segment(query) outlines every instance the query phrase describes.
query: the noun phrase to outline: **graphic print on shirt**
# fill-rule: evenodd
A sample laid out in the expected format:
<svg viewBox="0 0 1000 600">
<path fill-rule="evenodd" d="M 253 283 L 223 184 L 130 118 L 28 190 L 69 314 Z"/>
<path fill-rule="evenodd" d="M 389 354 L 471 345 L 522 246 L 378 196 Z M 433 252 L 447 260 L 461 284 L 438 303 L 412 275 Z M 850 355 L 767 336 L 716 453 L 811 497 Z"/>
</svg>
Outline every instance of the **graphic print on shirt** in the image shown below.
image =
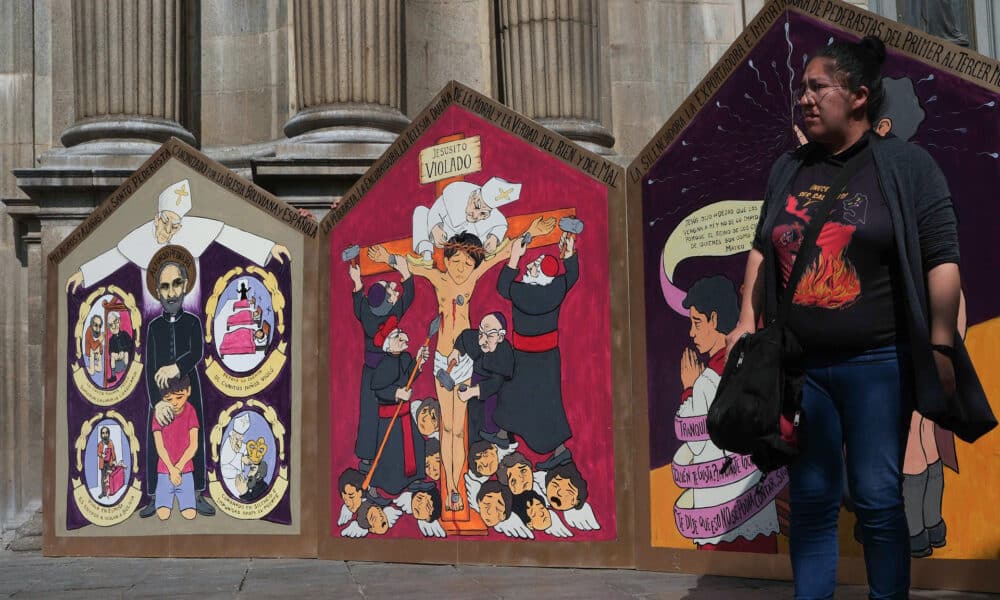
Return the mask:
<svg viewBox="0 0 1000 600">
<path fill-rule="evenodd" d="M 866 223 L 869 199 L 866 194 L 846 192 L 841 194 L 828 219 L 824 224 L 816 243 L 818 254 L 806 268 L 798 284 L 793 302 L 801 306 L 812 306 L 830 309 L 843 309 L 855 303 L 861 295 L 861 282 L 856 269 L 847 256 L 847 251 L 858 226 Z M 787 197 L 784 215 L 779 216 L 779 222 L 774 229 L 773 238 L 782 272 L 782 280 L 786 285 L 807 228 L 829 187 L 813 184 L 808 189 Z"/>
</svg>

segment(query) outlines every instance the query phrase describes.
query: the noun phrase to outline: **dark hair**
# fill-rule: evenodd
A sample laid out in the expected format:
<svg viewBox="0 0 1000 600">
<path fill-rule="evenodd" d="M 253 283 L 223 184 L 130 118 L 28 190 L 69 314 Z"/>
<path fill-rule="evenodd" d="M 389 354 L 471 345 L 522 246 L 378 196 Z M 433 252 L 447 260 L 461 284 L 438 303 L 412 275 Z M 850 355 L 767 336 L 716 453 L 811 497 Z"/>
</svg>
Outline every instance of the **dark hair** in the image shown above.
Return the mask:
<svg viewBox="0 0 1000 600">
<path fill-rule="evenodd" d="M 380 281 L 371 286 L 368 291 L 367 298 L 369 305 L 374 308 L 383 304 L 387 296 L 387 291 L 385 285 Z"/>
<path fill-rule="evenodd" d="M 435 454 L 439 454 L 441 450 L 440 441 L 434 438 L 430 438 L 425 441 L 425 458 Z"/>
<path fill-rule="evenodd" d="M 570 508 L 578 509 L 585 503 L 588 497 L 588 485 L 573 462 L 569 462 L 558 466 L 550 470 L 546 473 L 545 482 L 547 488 L 550 482 L 557 476 L 570 480 L 571 484 L 578 489 L 578 496 L 577 505 L 573 507 L 569 507 L 555 506 L 561 510 L 566 510 Z M 557 505 L 558 501 L 556 498 L 551 498 L 552 504 Z"/>
<path fill-rule="evenodd" d="M 526 524 L 530 521 L 528 514 L 528 507 L 531 503 L 531 501 L 537 499 L 544 507 L 546 504 L 544 498 L 533 490 L 529 490 L 513 496 L 512 507 L 512 511 L 520 517 L 522 521 Z"/>
<path fill-rule="evenodd" d="M 440 491 L 436 486 L 430 489 L 414 492 L 414 496 L 418 493 L 425 493 L 429 495 L 432 505 L 432 510 L 427 522 L 433 523 L 441 518 L 443 507 Z"/>
<path fill-rule="evenodd" d="M 817 50 L 809 60 L 822 57 L 831 59 L 850 91 L 855 92 L 862 86 L 868 88 L 869 94 L 866 110 L 866 116 L 874 124 L 878 117 L 883 100 L 883 90 L 881 78 L 881 68 L 886 59 L 886 49 L 882 40 L 874 36 L 866 36 L 859 42 L 836 41 Z"/>
<path fill-rule="evenodd" d="M 482 241 L 474 234 L 463 232 L 451 237 L 444 247 L 444 259 L 449 259 L 460 251 L 467 253 L 474 261 L 475 268 L 477 267 L 485 260 L 485 252 Z"/>
<path fill-rule="evenodd" d="M 490 442 L 483 440 L 480 440 L 470 445 L 468 456 L 470 457 L 469 464 L 469 469 L 477 476 L 481 477 L 484 475 L 479 472 L 476 464 L 476 460 L 479 454 L 483 453 L 489 450 L 493 446 Z"/>
<path fill-rule="evenodd" d="M 436 399 L 432 397 L 429 397 L 423 400 L 417 412 L 418 417 L 423 410 L 430 408 L 434 413 L 436 418 L 440 423 L 441 417 L 441 413 L 440 402 Z"/>
<path fill-rule="evenodd" d="M 191 387 L 190 377 L 187 375 L 183 375 L 178 377 L 168 380 L 167 386 L 160 392 L 163 394 L 176 393 Z"/>
<path fill-rule="evenodd" d="M 497 478 L 500 483 L 505 486 L 509 486 L 509 479 L 507 473 L 507 469 L 523 464 L 529 467 L 529 469 L 533 469 L 531 462 L 521 453 L 516 451 L 502 458 L 498 467 Z"/>
<path fill-rule="evenodd" d="M 877 116 L 873 122 L 873 126 L 884 118 L 889 119 L 891 123 L 891 134 L 904 140 L 909 140 L 916 132 L 925 117 L 925 113 L 915 92 L 913 81 L 909 78 L 903 77 L 898 79 L 882 78 L 883 92 L 883 103 Z"/>
<path fill-rule="evenodd" d="M 358 509 L 356 519 L 358 525 L 367 530 L 371 528 L 371 525 L 368 519 L 368 511 L 373 507 L 381 509 L 381 507 L 367 499 L 361 503 Z"/>
<path fill-rule="evenodd" d="M 477 503 L 481 504 L 486 495 L 492 493 L 499 493 L 503 499 L 505 507 L 504 520 L 506 520 L 511 514 L 513 502 L 513 496 L 509 489 L 503 486 L 498 482 L 494 480 L 489 480 L 481 486 L 480 490 L 477 495 Z"/>
<path fill-rule="evenodd" d="M 338 480 L 338 488 L 341 493 L 343 493 L 347 485 L 352 485 L 356 490 L 361 490 L 364 482 L 364 475 L 357 470 L 352 468 L 348 468 L 340 476 Z"/>
<path fill-rule="evenodd" d="M 703 314 L 710 316 L 712 312 L 716 312 L 718 323 L 717 328 L 720 333 L 727 334 L 736 326 L 739 316 L 739 304 L 734 284 L 726 276 L 717 275 L 698 280 L 690 287 L 685 298 L 682 303 L 683 307 L 689 309 L 693 307 Z"/>
<path fill-rule="evenodd" d="M 499 323 L 502 329 L 506 331 L 507 329 L 507 320 L 504 314 L 499 311 L 488 313 L 487 317 L 491 315 L 495 317 Z"/>
</svg>

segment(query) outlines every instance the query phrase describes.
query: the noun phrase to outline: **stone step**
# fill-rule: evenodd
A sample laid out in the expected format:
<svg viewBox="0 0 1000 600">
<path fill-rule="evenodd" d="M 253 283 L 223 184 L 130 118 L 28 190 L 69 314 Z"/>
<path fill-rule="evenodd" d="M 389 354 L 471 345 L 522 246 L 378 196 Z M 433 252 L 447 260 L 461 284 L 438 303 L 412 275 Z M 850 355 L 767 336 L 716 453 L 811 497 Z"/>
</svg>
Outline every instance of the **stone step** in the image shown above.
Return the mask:
<svg viewBox="0 0 1000 600">
<path fill-rule="evenodd" d="M 42 536 L 37 535 L 35 536 L 29 536 L 19 537 L 12 541 L 9 547 L 10 551 L 21 552 L 41 551 L 42 545 Z"/>
<path fill-rule="evenodd" d="M 40 511 L 38 511 L 26 522 L 16 529 L 17 537 L 31 537 L 43 535 L 43 528 L 42 515 Z"/>
</svg>

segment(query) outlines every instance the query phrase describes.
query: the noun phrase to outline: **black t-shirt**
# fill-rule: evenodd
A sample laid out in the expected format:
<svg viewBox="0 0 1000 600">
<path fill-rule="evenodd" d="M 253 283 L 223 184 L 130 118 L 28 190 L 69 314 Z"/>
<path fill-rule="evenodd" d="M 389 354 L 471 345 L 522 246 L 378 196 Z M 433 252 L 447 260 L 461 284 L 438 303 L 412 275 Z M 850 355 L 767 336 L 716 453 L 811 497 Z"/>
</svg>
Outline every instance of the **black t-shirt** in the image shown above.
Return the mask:
<svg viewBox="0 0 1000 600">
<path fill-rule="evenodd" d="M 896 338 L 898 298 L 894 297 L 893 279 L 898 276 L 893 228 L 889 211 L 880 190 L 874 163 L 869 159 L 853 176 L 824 224 L 807 267 L 798 283 L 788 324 L 806 350 L 860 351 L 893 344 Z M 816 156 L 805 161 L 793 183 L 792 190 L 775 222 L 771 237 L 779 272 L 779 291 L 785 288 L 806 229 L 828 188 L 848 160 L 867 146 L 870 134 L 865 134 L 858 143 L 838 155 Z"/>
</svg>

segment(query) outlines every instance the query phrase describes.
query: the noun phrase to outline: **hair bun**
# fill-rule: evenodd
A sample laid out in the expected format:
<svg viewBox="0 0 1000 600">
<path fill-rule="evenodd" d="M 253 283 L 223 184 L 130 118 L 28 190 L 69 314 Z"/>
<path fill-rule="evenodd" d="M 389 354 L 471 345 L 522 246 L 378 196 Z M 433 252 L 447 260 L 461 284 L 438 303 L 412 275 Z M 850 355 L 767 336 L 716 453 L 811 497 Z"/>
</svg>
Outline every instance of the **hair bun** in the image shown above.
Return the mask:
<svg viewBox="0 0 1000 600">
<path fill-rule="evenodd" d="M 886 48 L 884 42 L 878 37 L 869 35 L 864 37 L 859 43 L 860 49 L 869 54 L 876 63 L 881 66 L 886 61 Z"/>
</svg>

